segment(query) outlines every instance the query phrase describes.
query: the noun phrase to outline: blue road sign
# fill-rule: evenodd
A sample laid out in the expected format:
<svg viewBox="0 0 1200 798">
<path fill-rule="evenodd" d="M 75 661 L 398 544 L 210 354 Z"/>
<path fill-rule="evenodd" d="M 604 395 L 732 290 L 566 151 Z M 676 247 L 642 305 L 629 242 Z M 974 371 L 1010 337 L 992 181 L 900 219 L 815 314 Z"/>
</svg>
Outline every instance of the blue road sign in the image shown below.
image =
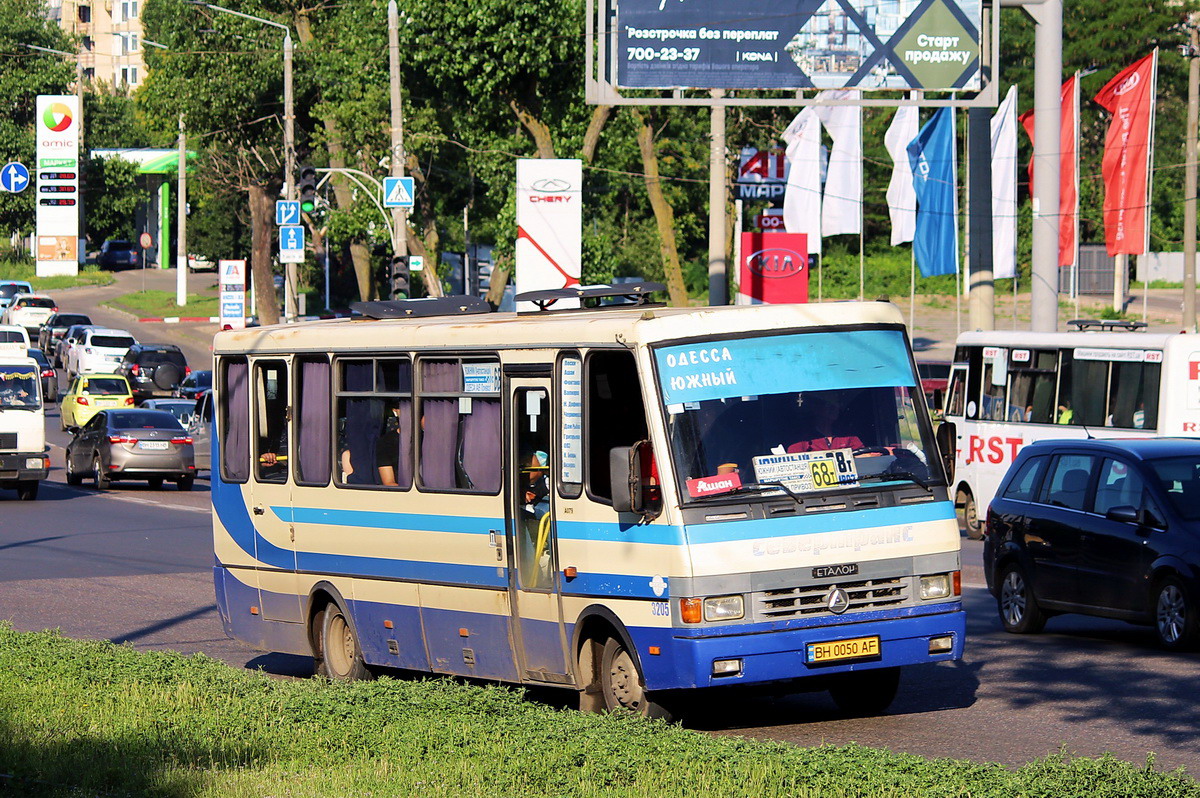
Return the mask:
<svg viewBox="0 0 1200 798">
<path fill-rule="evenodd" d="M 281 263 L 302 263 L 304 258 L 305 235 L 303 226 L 280 226 L 280 242 L 279 259 Z"/>
<path fill-rule="evenodd" d="M 0 168 L 0 188 L 7 192 L 16 193 L 21 192 L 30 183 L 30 176 L 27 167 L 18 162 L 11 162 Z"/>
<path fill-rule="evenodd" d="M 276 225 L 299 225 L 301 222 L 301 210 L 299 201 L 287 201 L 281 200 L 276 202 Z"/>
<path fill-rule="evenodd" d="M 384 196 L 383 203 L 384 207 L 412 208 L 414 204 L 414 182 L 412 177 L 385 177 L 383 181 L 383 190 Z"/>
</svg>

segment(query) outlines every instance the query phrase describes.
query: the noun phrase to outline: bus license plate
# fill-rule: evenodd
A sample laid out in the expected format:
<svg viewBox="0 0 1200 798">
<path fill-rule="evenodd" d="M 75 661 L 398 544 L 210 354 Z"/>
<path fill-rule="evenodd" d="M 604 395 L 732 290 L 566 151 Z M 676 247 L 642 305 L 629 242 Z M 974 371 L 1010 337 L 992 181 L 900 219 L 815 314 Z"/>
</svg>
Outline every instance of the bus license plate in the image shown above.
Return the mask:
<svg viewBox="0 0 1200 798">
<path fill-rule="evenodd" d="M 806 662 L 811 664 L 850 659 L 873 657 L 879 656 L 881 652 L 880 637 L 875 636 L 806 644 Z"/>
</svg>

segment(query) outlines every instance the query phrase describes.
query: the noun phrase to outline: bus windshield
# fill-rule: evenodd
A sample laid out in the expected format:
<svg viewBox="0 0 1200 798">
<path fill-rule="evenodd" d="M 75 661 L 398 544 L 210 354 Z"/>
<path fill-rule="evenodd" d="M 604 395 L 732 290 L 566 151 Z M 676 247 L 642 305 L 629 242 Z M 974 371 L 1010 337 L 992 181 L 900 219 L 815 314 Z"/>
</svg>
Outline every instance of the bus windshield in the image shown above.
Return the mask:
<svg viewBox="0 0 1200 798">
<path fill-rule="evenodd" d="M 692 343 L 661 347 L 655 351 L 673 461 L 684 501 L 736 491 L 747 486 L 783 486 L 795 494 L 854 488 L 863 483 L 915 482 L 925 486 L 943 479 L 927 418 L 916 406 L 922 399 L 902 332 L 889 330 L 860 330 L 841 332 L 818 332 Z"/>
<path fill-rule="evenodd" d="M 0 408 L 15 408 L 36 410 L 42 406 L 38 391 L 39 375 L 34 368 L 23 366 L 0 366 Z"/>
</svg>

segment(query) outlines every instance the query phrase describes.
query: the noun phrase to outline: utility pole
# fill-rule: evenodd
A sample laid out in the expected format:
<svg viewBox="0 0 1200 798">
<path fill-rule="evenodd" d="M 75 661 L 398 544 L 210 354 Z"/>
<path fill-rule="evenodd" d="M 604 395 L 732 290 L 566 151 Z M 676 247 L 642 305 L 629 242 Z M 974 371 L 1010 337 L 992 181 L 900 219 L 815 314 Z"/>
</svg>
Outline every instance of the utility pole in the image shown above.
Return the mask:
<svg viewBox="0 0 1200 798">
<path fill-rule="evenodd" d="M 708 271 L 709 277 L 709 305 L 714 306 L 727 304 L 726 216 L 725 181 L 726 122 L 723 90 L 718 89 L 711 92 L 712 100 L 710 118 L 710 132 L 709 243 Z"/>
<path fill-rule="evenodd" d="M 391 137 L 390 168 L 391 177 L 404 177 L 403 123 L 398 34 L 398 9 L 395 0 L 388 0 L 388 40 L 390 83 L 390 133 Z M 409 282 L 408 292 L 411 296 L 411 277 L 407 264 L 408 251 L 407 244 L 407 213 L 405 208 L 395 207 L 392 212 L 393 269 L 400 263 Z"/>
<path fill-rule="evenodd" d="M 1047 0 L 1037 4 L 1024 6 L 1035 21 L 1035 55 L 1034 100 L 1035 121 L 1031 288 L 1031 331 L 1050 332 L 1057 330 L 1059 277 L 1058 262 L 1058 247 L 1060 184 L 1060 153 L 1062 58 L 1062 18 L 1063 0 Z"/>
<path fill-rule="evenodd" d="M 289 29 L 285 34 L 283 45 L 284 89 L 284 142 L 285 164 L 284 185 L 286 200 L 296 201 L 295 172 L 296 168 L 295 157 L 293 76 L 292 72 L 293 56 L 293 43 Z M 295 263 L 287 263 L 285 281 L 285 321 L 293 322 L 298 314 L 297 303 L 297 271 Z"/>
<path fill-rule="evenodd" d="M 177 268 L 176 305 L 182 308 L 186 303 L 186 281 L 188 266 L 186 222 L 187 213 L 186 174 L 186 137 L 184 119 L 184 114 L 180 111 L 178 127 L 177 206 L 177 245 L 176 260 Z M 160 254 L 166 251 L 166 242 L 160 240 L 159 245 Z"/>
<path fill-rule="evenodd" d="M 1197 220 L 1197 153 L 1198 119 L 1200 115 L 1200 36 L 1197 29 L 1197 20 L 1194 15 L 1189 22 L 1190 39 L 1187 51 L 1189 62 L 1188 108 L 1186 135 L 1185 201 L 1184 210 L 1184 278 L 1183 301 L 1183 328 L 1190 332 L 1197 332 L 1196 287 Z"/>
</svg>

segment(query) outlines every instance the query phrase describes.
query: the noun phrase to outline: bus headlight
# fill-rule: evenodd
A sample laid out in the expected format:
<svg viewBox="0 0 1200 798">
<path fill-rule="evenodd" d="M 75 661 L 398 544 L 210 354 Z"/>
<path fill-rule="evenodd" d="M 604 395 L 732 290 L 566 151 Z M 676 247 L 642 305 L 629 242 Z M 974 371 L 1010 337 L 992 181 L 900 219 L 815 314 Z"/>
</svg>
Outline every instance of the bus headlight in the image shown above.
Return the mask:
<svg viewBox="0 0 1200 798">
<path fill-rule="evenodd" d="M 925 600 L 941 599 L 950 597 L 952 588 L 950 574 L 939 574 L 920 577 L 920 599 Z"/>
<path fill-rule="evenodd" d="M 723 621 L 740 619 L 744 617 L 744 603 L 742 594 L 705 598 L 703 606 L 704 621 Z"/>
</svg>

